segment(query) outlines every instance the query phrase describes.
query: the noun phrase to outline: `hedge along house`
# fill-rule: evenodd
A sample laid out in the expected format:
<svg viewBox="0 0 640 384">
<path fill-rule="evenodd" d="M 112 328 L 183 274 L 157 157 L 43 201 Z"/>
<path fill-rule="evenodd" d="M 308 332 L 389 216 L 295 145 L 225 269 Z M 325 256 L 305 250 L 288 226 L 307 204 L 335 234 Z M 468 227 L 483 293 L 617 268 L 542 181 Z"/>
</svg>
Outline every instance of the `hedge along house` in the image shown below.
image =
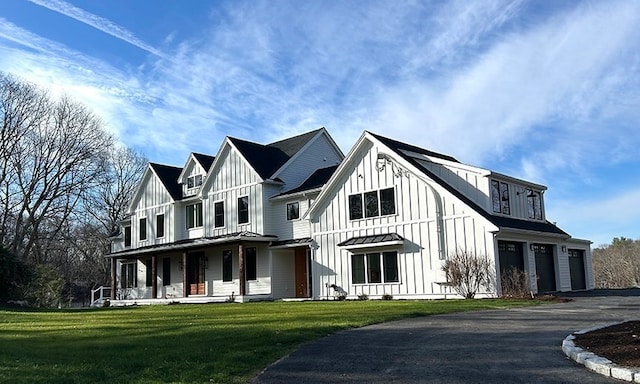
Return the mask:
<svg viewBox="0 0 640 384">
<path fill-rule="evenodd" d="M 388 293 L 396 298 L 440 298 L 454 295 L 442 269 L 445 260 L 454 253 L 461 251 L 488 258 L 495 267 L 497 289 L 483 293 L 491 296 L 501 292 L 501 273 L 511 268 L 526 272 L 529 279 L 530 290 L 535 293 L 592 289 L 590 241 L 575 239 L 545 218 L 543 186 L 484 169 L 463 164 L 453 158 L 370 133 L 365 131 L 325 186 L 305 217 L 310 221 L 314 250 L 314 269 L 312 278 L 321 294 L 330 297 L 335 288 L 353 298 L 363 293 L 376 298 Z"/>
<path fill-rule="evenodd" d="M 326 130 L 323 128 L 301 135 L 265 145 L 228 137 L 224 141 L 215 157 L 192 153 L 183 168 L 153 164 L 149 165 L 130 204 L 127 220 L 123 221 L 121 233 L 112 238 L 111 264 L 112 268 L 111 299 L 126 301 L 223 301 L 233 295 L 239 301 L 280 297 L 310 297 L 310 228 L 298 218 L 309 206 L 309 195 L 295 193 L 296 188 L 314 181 L 322 168 L 334 168 L 345 157 Z M 292 191 L 290 196 L 270 201 L 271 197 Z"/>
<path fill-rule="evenodd" d="M 339 294 L 354 298 L 363 293 L 375 298 L 388 293 L 398 298 L 437 298 L 454 296 L 440 267 L 451 254 L 460 249 L 492 260 L 497 277 L 511 267 L 528 273 L 531 292 L 541 292 L 592 289 L 590 242 L 572 237 L 546 220 L 543 195 L 546 187 L 483 169 L 465 165 L 452 158 L 367 132 L 362 135 L 346 158 L 324 128 L 266 145 L 226 137 L 215 157 L 193 153 L 182 168 L 150 164 L 131 203 L 128 219 L 122 223 L 122 232 L 112 239 L 112 299 L 141 302 L 184 301 L 223 301 L 233 294 L 238 301 L 287 298 L 327 299 Z M 502 292 L 499 278 L 497 285 L 487 296 Z"/>
</svg>

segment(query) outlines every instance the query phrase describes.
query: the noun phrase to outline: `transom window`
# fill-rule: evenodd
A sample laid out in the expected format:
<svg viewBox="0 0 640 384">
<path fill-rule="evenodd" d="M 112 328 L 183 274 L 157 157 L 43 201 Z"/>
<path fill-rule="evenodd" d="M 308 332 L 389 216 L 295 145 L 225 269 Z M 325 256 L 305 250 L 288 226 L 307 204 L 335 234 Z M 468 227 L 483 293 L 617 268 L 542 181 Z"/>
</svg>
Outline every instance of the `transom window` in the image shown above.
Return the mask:
<svg viewBox="0 0 640 384">
<path fill-rule="evenodd" d="M 399 283 L 398 261 L 397 251 L 389 251 L 387 252 L 378 253 L 356 254 L 352 255 L 352 284 Z"/>
<path fill-rule="evenodd" d="M 190 229 L 203 226 L 202 202 L 194 204 L 188 205 L 186 207 L 186 220 L 187 228 Z"/>
<path fill-rule="evenodd" d="M 394 187 L 380 190 L 367 192 L 359 194 L 354 194 L 349 196 L 349 216 L 350 220 L 354 220 L 381 216 L 391 215 L 396 213 L 395 202 L 395 194 Z"/>
<path fill-rule="evenodd" d="M 202 185 L 203 180 L 203 176 L 201 175 L 195 175 L 187 178 L 187 188 L 189 189 L 197 187 L 201 185 Z"/>
<path fill-rule="evenodd" d="M 493 212 L 497 213 L 501 213 L 506 215 L 510 215 L 509 188 L 508 184 L 504 182 L 500 182 L 496 180 L 491 180 L 491 188 L 492 206 Z"/>
<path fill-rule="evenodd" d="M 288 203 L 286 206 L 287 216 L 287 220 L 295 220 L 299 219 L 299 202 L 295 202 L 291 203 Z"/>
<path fill-rule="evenodd" d="M 528 217 L 532 219 L 542 220 L 542 214 L 541 193 L 539 192 L 528 189 L 527 192 Z"/>
</svg>

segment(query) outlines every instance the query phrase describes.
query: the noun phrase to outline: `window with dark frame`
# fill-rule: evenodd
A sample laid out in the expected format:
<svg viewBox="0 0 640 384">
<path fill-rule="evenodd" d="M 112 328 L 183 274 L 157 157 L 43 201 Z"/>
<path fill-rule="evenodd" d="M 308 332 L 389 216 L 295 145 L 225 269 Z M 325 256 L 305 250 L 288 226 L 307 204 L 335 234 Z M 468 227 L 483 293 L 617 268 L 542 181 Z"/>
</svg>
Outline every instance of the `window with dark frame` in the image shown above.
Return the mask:
<svg viewBox="0 0 640 384">
<path fill-rule="evenodd" d="M 164 232 L 164 227 L 165 221 L 164 214 L 158 214 L 156 217 L 156 237 L 160 238 L 164 237 L 165 233 Z"/>
<path fill-rule="evenodd" d="M 120 284 L 121 288 L 133 288 L 137 287 L 137 275 L 136 277 L 137 272 L 136 263 L 125 263 L 121 265 Z"/>
<path fill-rule="evenodd" d="M 214 203 L 214 224 L 215 228 L 219 228 L 224 227 L 224 203 L 223 201 L 219 201 Z"/>
<path fill-rule="evenodd" d="M 542 220 L 542 213 L 541 194 L 540 192 L 531 190 L 530 189 L 526 191 L 527 193 L 528 217 L 533 219 Z"/>
<path fill-rule="evenodd" d="M 139 239 L 142 241 L 147 239 L 147 219 L 145 218 L 140 218 L 139 223 Z"/>
<path fill-rule="evenodd" d="M 497 213 L 501 213 L 506 215 L 510 215 L 510 206 L 509 185 L 504 182 L 500 182 L 496 180 L 491 180 L 491 190 L 492 208 L 493 212 Z"/>
<path fill-rule="evenodd" d="M 233 268 L 233 254 L 231 250 L 224 250 L 222 257 L 222 268 L 223 282 L 229 282 L 233 280 L 232 274 Z"/>
<path fill-rule="evenodd" d="M 187 178 L 187 188 L 190 189 L 197 187 L 201 185 L 202 185 L 203 180 L 203 176 L 201 175 L 194 175 L 196 176 L 191 176 Z"/>
<path fill-rule="evenodd" d="M 386 189 L 380 190 L 380 197 L 381 215 L 383 216 L 388 215 L 392 215 L 396 213 L 395 206 L 395 192 L 394 188 L 388 188 Z"/>
<path fill-rule="evenodd" d="M 368 284 L 391 283 L 395 283 L 399 282 L 398 260 L 398 255 L 397 251 L 389 251 L 380 253 L 377 252 L 364 254 L 352 254 L 352 284 Z"/>
<path fill-rule="evenodd" d="M 164 286 L 172 284 L 171 283 L 171 258 L 166 257 L 168 258 L 163 258 L 163 275 L 162 282 Z"/>
<path fill-rule="evenodd" d="M 510 205 L 509 198 L 510 200 L 509 191 L 509 187 L 507 183 L 502 182 L 500 183 L 501 201 L 502 213 L 506 215 L 510 215 Z"/>
<path fill-rule="evenodd" d="M 152 264 L 152 259 L 148 259 L 144 261 L 144 262 L 146 273 L 145 282 L 145 286 L 147 287 L 151 287 L 153 283 L 153 276 L 152 271 L 153 273 Z"/>
<path fill-rule="evenodd" d="M 349 207 L 349 220 L 356 220 L 364 218 L 362 217 L 369 218 L 381 216 L 392 215 L 396 213 L 395 198 L 395 192 L 394 188 L 387 188 L 385 189 L 379 190 L 356 194 L 349 195 L 348 199 Z"/>
<path fill-rule="evenodd" d="M 364 193 L 364 205 L 365 217 L 369 218 L 370 217 L 375 217 L 379 216 L 378 197 L 378 191 L 372 191 Z"/>
<path fill-rule="evenodd" d="M 286 207 L 287 215 L 287 220 L 292 221 L 290 220 L 295 220 L 299 219 L 299 202 L 294 202 L 290 203 L 287 203 Z"/>
<path fill-rule="evenodd" d="M 201 202 L 195 204 L 187 205 L 185 209 L 186 209 L 186 221 L 187 229 L 197 228 L 203 226 L 203 222 L 202 203 Z"/>
<path fill-rule="evenodd" d="M 362 195 L 363 194 L 355 194 L 349 196 L 349 216 L 350 220 L 355 220 L 363 218 Z"/>
<path fill-rule="evenodd" d="M 238 197 L 238 208 L 237 206 L 238 214 L 238 223 L 241 224 L 248 223 L 249 221 L 249 198 L 248 196 Z"/>
<path fill-rule="evenodd" d="M 250 281 L 257 280 L 257 256 L 255 247 L 245 248 L 245 280 Z"/>
<path fill-rule="evenodd" d="M 125 226 L 124 229 L 124 246 L 126 247 L 130 247 L 131 245 L 131 226 Z"/>
</svg>

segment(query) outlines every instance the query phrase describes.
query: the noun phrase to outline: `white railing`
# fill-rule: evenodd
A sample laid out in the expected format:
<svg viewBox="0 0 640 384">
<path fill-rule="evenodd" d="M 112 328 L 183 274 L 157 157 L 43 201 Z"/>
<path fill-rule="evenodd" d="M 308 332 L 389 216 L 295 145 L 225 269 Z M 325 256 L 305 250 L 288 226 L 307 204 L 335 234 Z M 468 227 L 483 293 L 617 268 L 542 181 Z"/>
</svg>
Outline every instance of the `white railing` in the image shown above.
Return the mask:
<svg viewBox="0 0 640 384">
<path fill-rule="evenodd" d="M 111 287 L 107 287 L 101 286 L 91 291 L 91 304 L 92 306 L 99 305 L 103 303 L 105 299 L 110 299 L 111 295 Z"/>
</svg>

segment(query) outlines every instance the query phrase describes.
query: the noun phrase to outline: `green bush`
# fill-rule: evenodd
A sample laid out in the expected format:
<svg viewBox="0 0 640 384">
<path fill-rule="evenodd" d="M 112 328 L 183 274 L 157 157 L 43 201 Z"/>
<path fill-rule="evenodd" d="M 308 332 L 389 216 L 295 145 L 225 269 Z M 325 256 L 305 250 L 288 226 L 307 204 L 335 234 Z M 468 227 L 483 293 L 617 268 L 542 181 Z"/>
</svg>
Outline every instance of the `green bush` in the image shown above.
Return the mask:
<svg viewBox="0 0 640 384">
<path fill-rule="evenodd" d="M 32 305 L 38 307 L 56 307 L 61 305 L 62 301 L 62 294 L 65 282 L 62 274 L 55 268 L 50 265 L 36 265 L 33 278 L 25 288 L 25 299 Z"/>
<path fill-rule="evenodd" d="M 17 256 L 13 254 L 8 250 L 0 246 L 0 301 L 16 300 L 16 301 L 24 299 L 22 287 L 28 283 L 32 277 L 32 272 L 28 265 L 20 260 Z"/>
</svg>

